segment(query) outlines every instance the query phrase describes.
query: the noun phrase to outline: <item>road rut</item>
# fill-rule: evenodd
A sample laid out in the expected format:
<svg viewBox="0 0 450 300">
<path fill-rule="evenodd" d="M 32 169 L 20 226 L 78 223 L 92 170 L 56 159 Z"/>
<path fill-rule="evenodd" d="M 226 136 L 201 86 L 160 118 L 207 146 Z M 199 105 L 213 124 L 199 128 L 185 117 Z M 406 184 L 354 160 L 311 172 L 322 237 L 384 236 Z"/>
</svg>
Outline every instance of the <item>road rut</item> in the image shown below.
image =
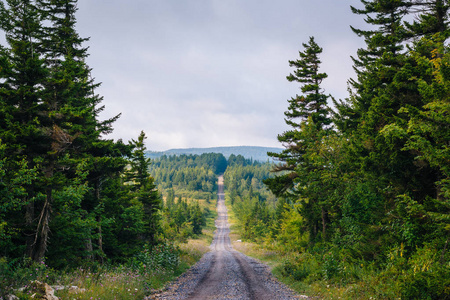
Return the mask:
<svg viewBox="0 0 450 300">
<path fill-rule="evenodd" d="M 224 194 L 223 177 L 220 175 L 218 183 L 218 202 L 217 207 L 218 217 L 215 223 L 217 229 L 215 233 L 214 239 L 210 247 L 211 251 L 205 254 L 200 261 L 160 294 L 151 295 L 150 299 L 166 299 L 170 300 L 181 299 L 249 299 L 262 300 L 269 299 L 273 300 L 278 299 L 309 299 L 305 296 L 297 295 L 291 290 L 276 280 L 271 274 L 268 266 L 237 251 L 232 248 L 229 234 L 230 230 L 228 220 L 227 210 L 224 199 Z"/>
</svg>

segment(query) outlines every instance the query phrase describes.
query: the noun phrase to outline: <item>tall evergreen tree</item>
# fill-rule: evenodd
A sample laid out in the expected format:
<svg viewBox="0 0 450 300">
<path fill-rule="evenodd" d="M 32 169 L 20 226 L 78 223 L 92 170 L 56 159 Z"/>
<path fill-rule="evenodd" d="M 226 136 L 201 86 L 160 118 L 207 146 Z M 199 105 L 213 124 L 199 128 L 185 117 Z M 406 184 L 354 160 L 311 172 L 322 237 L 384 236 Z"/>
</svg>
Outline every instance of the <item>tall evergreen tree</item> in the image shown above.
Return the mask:
<svg viewBox="0 0 450 300">
<path fill-rule="evenodd" d="M 328 114 L 327 101 L 328 96 L 324 94 L 320 85 L 327 75 L 319 72 L 320 62 L 319 56 L 322 51 L 312 36 L 308 43 L 303 44 L 305 50 L 299 53 L 300 59 L 289 62 L 291 66 L 296 68 L 294 72 L 287 76 L 287 80 L 301 83 L 302 94 L 288 100 L 289 104 L 288 111 L 285 112 L 286 122 L 292 129 L 278 136 L 278 140 L 287 148 L 280 153 L 267 153 L 271 156 L 283 162 L 274 168 L 274 172 L 284 172 L 286 173 L 264 181 L 275 194 L 289 196 L 302 204 L 302 213 L 308 223 L 307 227 L 310 233 L 310 242 L 314 242 L 319 232 L 320 222 L 322 226 L 322 239 L 326 238 L 328 219 L 328 207 L 326 199 L 325 187 L 320 184 L 321 180 L 320 176 L 323 166 L 316 163 L 315 153 L 320 145 L 322 140 L 330 131 L 329 127 L 331 120 Z"/>
<path fill-rule="evenodd" d="M 77 164 L 81 160 L 85 160 L 88 173 L 87 178 L 91 191 L 80 204 L 82 209 L 86 211 L 86 218 L 94 220 L 92 228 L 84 228 L 84 238 L 87 251 L 96 255 L 99 259 L 103 260 L 102 212 L 104 205 L 102 190 L 108 180 L 116 180 L 117 174 L 123 171 L 126 164 L 125 156 L 130 155 L 130 148 L 120 141 L 105 140 L 103 137 L 112 131 L 112 125 L 120 115 L 103 121 L 99 121 L 99 114 L 105 107 L 100 105 L 102 98 L 94 92 L 98 85 L 91 76 L 91 69 L 86 65 L 87 49 L 82 45 L 87 39 L 81 38 L 75 30 L 77 5 L 77 0 L 38 0 L 38 5 L 42 12 L 50 22 L 49 26 L 45 28 L 46 35 L 42 42 L 42 47 L 51 73 L 46 82 L 47 100 L 49 112 L 49 123 L 60 131 L 74 138 L 70 146 L 70 155 L 73 164 Z M 95 255 L 87 255 L 93 258 Z"/>
<path fill-rule="evenodd" d="M 365 16 L 365 22 L 372 26 L 373 30 L 363 30 L 351 27 L 358 36 L 363 37 L 366 43 L 367 47 L 358 49 L 356 58 L 352 58 L 357 76 L 356 80 L 352 79 L 348 82 L 353 89 L 348 104 L 335 102 L 335 106 L 346 114 L 344 121 L 336 123 L 346 126 L 346 130 L 352 130 L 359 126 L 365 126 L 369 128 L 383 126 L 387 108 L 391 111 L 400 107 L 398 106 L 392 107 L 392 96 L 380 96 L 384 91 L 386 87 L 391 81 L 403 63 L 404 46 L 403 42 L 408 38 L 403 23 L 403 19 L 407 13 L 407 1 L 399 0 L 360 0 L 365 8 L 361 9 L 351 7 L 353 13 Z"/>
<path fill-rule="evenodd" d="M 346 147 L 353 158 L 353 170 L 361 169 L 357 174 L 362 182 L 370 182 L 376 193 L 382 196 L 386 212 L 391 212 L 380 223 L 399 224 L 407 229 L 413 223 L 414 230 L 425 233 L 423 218 L 409 215 L 401 217 L 398 211 L 404 204 L 404 199 L 411 199 L 421 205 L 437 195 L 436 184 L 441 175 L 437 167 L 420 161 L 416 152 L 409 145 L 407 134 L 403 134 L 410 125 L 411 119 L 406 112 L 421 111 L 430 100 L 425 97 L 420 86 L 425 82 L 431 85 L 433 79 L 432 72 L 417 60 L 417 55 L 431 60 L 437 44 L 426 41 L 420 41 L 420 37 L 438 35 L 443 48 L 446 34 L 445 29 L 441 31 L 448 17 L 443 1 L 414 1 L 374 0 L 372 1 L 361 1 L 364 5 L 364 9 L 352 9 L 355 13 L 365 15 L 366 22 L 373 26 L 373 30 L 353 30 L 359 35 L 365 38 L 367 48 L 358 51 L 358 59 L 354 59 L 357 72 L 357 79 L 350 82 L 354 89 L 348 103 L 336 105 L 341 115 L 337 117 L 336 124 L 349 142 Z M 404 243 L 413 248 L 419 243 L 419 239 L 403 239 L 406 234 L 402 237 L 398 237 L 398 243 Z M 413 24 L 405 23 L 405 19 L 413 12 L 418 12 L 418 7 L 422 12 Z M 392 221 L 388 216 L 399 219 L 406 218 L 401 222 Z M 406 44 L 413 38 L 414 43 Z M 343 197 L 348 200 L 353 197 Z"/>
<path fill-rule="evenodd" d="M 10 160 L 20 162 L 23 158 L 28 161 L 27 166 L 32 169 L 38 167 L 40 171 L 38 181 L 27 186 L 24 201 L 24 206 L 25 215 L 21 218 L 26 222 L 21 226 L 26 234 L 27 253 L 34 258 L 36 245 L 41 242 L 37 240 L 38 232 L 47 230 L 46 216 L 36 214 L 42 211 L 46 205 L 45 190 L 41 187 L 46 184 L 45 171 L 42 165 L 42 158 L 50 149 L 49 137 L 43 124 L 43 84 L 48 73 L 42 56 L 39 50 L 39 42 L 42 35 L 41 29 L 43 18 L 36 7 L 31 1 L 10 0 L 0 3 L 0 25 L 5 34 L 8 47 L 2 49 L 0 89 L 0 111 L 1 117 L 0 135 L 6 146 L 5 154 Z"/>
<path fill-rule="evenodd" d="M 444 39 L 448 38 L 450 33 L 448 29 L 449 25 L 448 14 L 450 4 L 448 0 L 431 0 L 427 1 L 423 0 L 415 0 L 413 1 L 409 1 L 409 9 L 410 13 L 413 13 L 417 16 L 413 22 L 406 22 L 406 26 L 409 31 L 409 36 L 413 38 L 421 37 L 425 37 L 429 38 L 438 32 L 443 34 Z"/>
<path fill-rule="evenodd" d="M 131 143 L 134 149 L 130 159 L 130 169 L 127 178 L 132 184 L 131 190 L 135 193 L 137 199 L 142 203 L 144 211 L 144 223 L 145 228 L 144 232 L 145 240 L 153 244 L 155 243 L 155 236 L 159 229 L 159 211 L 161 207 L 161 201 L 155 185 L 154 180 L 150 175 L 149 171 L 149 167 L 151 160 L 145 156 L 146 147 L 145 142 L 146 137 L 144 132 L 142 130 L 137 140 L 132 140 Z"/>
<path fill-rule="evenodd" d="M 319 68 L 321 62 L 319 56 L 323 50 L 318 45 L 312 36 L 308 43 L 303 43 L 304 51 L 299 52 L 300 59 L 289 61 L 290 66 L 295 68 L 294 72 L 287 76 L 288 81 L 293 82 L 299 82 L 301 86 L 302 95 L 297 95 L 288 100 L 289 105 L 288 109 L 285 113 L 285 121 L 292 129 L 278 135 L 278 139 L 286 148 L 280 153 L 268 153 L 268 155 L 282 162 L 273 170 L 277 172 L 287 171 L 286 174 L 270 179 L 266 182 L 275 194 L 280 195 L 292 188 L 294 184 L 294 180 L 297 176 L 295 169 L 302 161 L 302 156 L 307 146 L 303 143 L 301 135 L 301 129 L 302 125 L 310 120 L 318 130 L 325 129 L 331 122 L 327 109 L 327 102 L 328 96 L 323 94 L 320 84 L 328 76 L 324 73 L 320 73 Z"/>
<path fill-rule="evenodd" d="M 356 130 L 352 136 L 359 151 L 356 155 L 365 171 L 379 178 L 383 185 L 388 185 L 392 186 L 390 197 L 407 192 L 416 191 L 421 192 L 412 192 L 417 197 L 422 199 L 433 192 L 432 186 L 436 179 L 436 170 L 429 168 L 422 168 L 414 164 L 415 154 L 409 151 L 404 151 L 405 139 L 400 138 L 388 139 L 386 135 L 381 133 L 384 127 L 396 124 L 403 127 L 407 125 L 407 116 L 400 111 L 401 107 L 423 107 L 425 99 L 419 92 L 416 78 L 423 78 L 428 82 L 432 79 L 417 64 L 413 57 L 409 53 L 404 51 L 404 44 L 412 36 L 419 36 L 424 34 L 423 25 L 429 29 L 427 34 L 432 34 L 431 27 L 437 34 L 447 22 L 444 1 L 426 1 L 373 0 L 375 1 L 362 1 L 366 9 L 360 10 L 353 8 L 353 12 L 366 15 L 366 22 L 377 29 L 365 31 L 354 29 L 355 33 L 364 36 L 367 44 L 367 50 L 360 50 L 358 54 L 359 60 L 355 60 L 355 65 L 358 71 L 358 80 L 352 82 L 356 92 L 350 97 L 353 116 L 347 115 L 348 119 L 353 118 Z M 407 30 L 404 20 L 413 9 L 419 7 L 429 13 L 420 15 L 417 21 Z M 428 48 L 422 48 L 423 54 L 429 57 L 432 49 Z M 348 134 L 353 130 L 346 130 Z M 370 16 L 375 13 L 375 17 Z"/>
</svg>

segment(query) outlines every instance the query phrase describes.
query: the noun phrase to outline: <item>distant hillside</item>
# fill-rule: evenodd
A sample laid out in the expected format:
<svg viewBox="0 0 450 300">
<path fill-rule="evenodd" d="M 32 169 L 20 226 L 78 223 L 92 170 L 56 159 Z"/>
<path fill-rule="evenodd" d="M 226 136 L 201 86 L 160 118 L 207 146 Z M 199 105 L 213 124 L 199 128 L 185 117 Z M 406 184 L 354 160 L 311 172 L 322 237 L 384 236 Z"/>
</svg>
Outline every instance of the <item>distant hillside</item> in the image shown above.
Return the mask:
<svg viewBox="0 0 450 300">
<path fill-rule="evenodd" d="M 185 154 L 200 155 L 204 153 L 221 153 L 227 158 L 232 154 L 237 155 L 241 155 L 248 159 L 251 159 L 262 162 L 265 162 L 271 159 L 267 156 L 267 152 L 280 152 L 284 149 L 280 148 L 270 147 L 248 146 L 234 146 L 230 147 L 222 147 L 200 148 L 175 149 L 171 149 L 166 151 L 158 152 L 149 151 L 146 153 L 148 157 L 153 158 L 157 158 L 163 155 L 178 155 Z"/>
</svg>

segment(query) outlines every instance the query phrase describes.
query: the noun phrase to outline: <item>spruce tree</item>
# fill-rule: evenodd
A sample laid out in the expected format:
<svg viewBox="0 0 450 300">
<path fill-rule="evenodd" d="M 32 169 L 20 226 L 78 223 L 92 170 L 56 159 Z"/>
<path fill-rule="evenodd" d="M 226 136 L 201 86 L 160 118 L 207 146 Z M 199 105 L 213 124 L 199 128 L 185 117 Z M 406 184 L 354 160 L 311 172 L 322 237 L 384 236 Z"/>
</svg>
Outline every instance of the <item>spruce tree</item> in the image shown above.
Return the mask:
<svg viewBox="0 0 450 300">
<path fill-rule="evenodd" d="M 151 161 L 145 154 L 146 149 L 145 142 L 146 137 L 144 132 L 142 130 L 137 140 L 132 140 L 131 143 L 132 147 L 134 148 L 130 158 L 130 170 L 126 173 L 128 174 L 127 179 L 132 185 L 131 190 L 134 194 L 137 200 L 143 205 L 144 215 L 144 239 L 148 242 L 152 244 L 156 243 L 155 236 L 159 229 L 159 211 L 161 207 L 161 201 L 155 185 L 154 180 L 150 175 L 149 168 Z"/>
<path fill-rule="evenodd" d="M 439 33 L 443 34 L 443 38 L 445 39 L 449 37 L 450 33 L 448 29 L 449 25 L 448 12 L 449 12 L 450 4 L 448 0 L 432 0 L 430 1 L 418 0 L 409 1 L 409 7 L 408 9 L 410 13 L 414 13 L 416 17 L 413 22 L 405 22 L 407 27 L 409 36 L 416 39 L 422 37 L 431 38 L 434 34 Z"/>
<path fill-rule="evenodd" d="M 288 76 L 287 80 L 301 83 L 302 94 L 288 100 L 289 106 L 285 114 L 287 123 L 292 129 L 278 135 L 278 140 L 287 148 L 280 153 L 267 153 L 282 162 L 274 168 L 274 172 L 284 172 L 284 174 L 263 181 L 275 194 L 289 197 L 294 201 L 301 203 L 301 212 L 306 221 L 310 236 L 310 242 L 314 243 L 320 231 L 322 232 L 322 239 L 326 239 L 329 207 L 326 200 L 325 186 L 322 185 L 320 176 L 323 165 L 317 164 L 317 152 L 325 136 L 329 135 L 331 120 L 328 115 L 327 100 L 328 96 L 324 94 L 320 85 L 327 75 L 319 72 L 320 62 L 319 56 L 322 51 L 312 36 L 308 43 L 303 44 L 304 51 L 299 53 L 300 59 L 293 61 L 289 61 L 291 67 L 295 67 L 295 71 Z"/>
<path fill-rule="evenodd" d="M 46 214 L 41 212 L 47 205 L 45 186 L 47 180 L 44 168 L 42 164 L 42 158 L 50 149 L 50 140 L 43 122 L 44 116 L 43 85 L 48 73 L 41 53 L 39 49 L 39 42 L 42 35 L 41 29 L 43 18 L 36 6 L 31 1 L 9 0 L 0 3 L 0 26 L 6 36 L 7 46 L 1 50 L 0 87 L 0 124 L 0 134 L 2 141 L 6 146 L 5 153 L 9 160 L 19 162 L 25 159 L 29 168 L 40 170 L 35 181 L 26 187 L 26 192 L 23 199 L 25 215 L 20 218 L 26 222 L 21 227 L 27 238 L 22 242 L 27 245 L 27 252 L 29 256 L 39 260 L 35 250 L 38 243 L 47 243 L 46 238 L 38 239 L 38 232 L 48 230 L 48 219 Z"/>
<path fill-rule="evenodd" d="M 388 185 L 393 187 L 385 196 L 391 199 L 397 195 L 407 192 L 422 200 L 433 191 L 432 185 L 436 180 L 436 171 L 432 169 L 419 167 L 414 164 L 415 154 L 409 151 L 404 151 L 405 138 L 395 137 L 386 135 L 384 129 L 396 124 L 403 127 L 408 123 L 407 116 L 401 111 L 401 107 L 422 107 L 425 100 L 419 92 L 416 78 L 423 78 L 428 82 L 431 77 L 422 71 L 405 47 L 405 43 L 413 36 L 419 36 L 424 33 L 422 23 L 426 28 L 439 31 L 446 22 L 447 16 L 441 16 L 446 7 L 442 1 L 423 2 L 419 1 L 381 0 L 363 1 L 364 9 L 351 8 L 355 14 L 365 14 L 365 19 L 368 24 L 373 26 L 374 30 L 365 30 L 353 29 L 355 33 L 365 38 L 367 48 L 358 50 L 358 59 L 354 59 L 357 72 L 357 79 L 350 82 L 354 89 L 349 102 L 337 108 L 346 115 L 338 118 L 337 124 L 354 124 L 348 128 L 339 128 L 351 137 L 358 163 L 368 175 L 378 178 L 380 186 Z M 424 10 L 428 10 L 429 14 L 419 16 L 413 27 L 403 21 L 420 4 Z M 426 56 L 431 55 L 431 49 L 423 49 Z M 440 25 L 431 27 L 431 23 Z M 412 32 L 415 27 L 418 31 Z"/>
<path fill-rule="evenodd" d="M 99 114 L 104 108 L 101 104 L 102 98 L 94 92 L 100 84 L 95 82 L 91 75 L 91 69 L 86 65 L 87 49 L 83 45 L 88 39 L 80 37 L 75 29 L 76 23 L 77 0 L 38 0 L 38 5 L 42 13 L 49 21 L 49 26 L 44 28 L 46 34 L 42 41 L 42 47 L 50 73 L 45 85 L 47 94 L 47 105 L 50 117 L 48 121 L 51 126 L 68 137 L 72 137 L 68 151 L 71 159 L 72 167 L 68 166 L 69 174 L 80 161 L 85 161 L 90 191 L 79 205 L 86 212 L 85 218 L 94 220 L 92 228 L 83 228 L 84 241 L 87 251 L 91 253 L 88 258 L 96 257 L 102 261 L 104 257 L 102 224 L 103 224 L 102 214 L 104 207 L 104 199 L 103 188 L 108 180 L 115 181 L 119 173 L 123 171 L 126 164 L 125 156 L 130 155 L 130 148 L 120 141 L 116 142 L 104 138 L 112 129 L 112 125 L 120 115 L 103 121 L 99 121 Z"/>
<path fill-rule="evenodd" d="M 424 219 L 405 212 L 404 207 L 413 207 L 412 203 L 419 205 L 432 205 L 430 200 L 439 194 L 436 184 L 441 176 L 438 168 L 420 159 L 417 151 L 411 148 L 412 143 L 406 129 L 411 125 L 413 112 L 423 111 L 430 99 L 424 96 L 421 86 L 425 83 L 432 85 L 433 79 L 432 72 L 418 62 L 433 58 L 437 45 L 421 38 L 434 36 L 435 42 L 440 41 L 443 48 L 448 30 L 442 30 L 442 25 L 447 23 L 448 14 L 441 15 L 446 9 L 443 1 L 410 1 L 374 0 L 372 1 L 361 1 L 364 5 L 364 9 L 352 9 L 355 13 L 365 15 L 366 22 L 372 26 L 373 30 L 362 30 L 354 29 L 355 33 L 365 38 L 367 48 L 358 50 L 358 59 L 354 59 L 357 72 L 357 79 L 350 82 L 353 89 L 349 102 L 336 105 L 339 112 L 335 122 L 348 142 L 345 146 L 353 161 L 348 169 L 353 170 L 352 180 L 365 183 L 355 185 L 361 187 L 367 184 L 371 187 L 372 192 L 381 196 L 386 214 L 379 219 L 379 224 L 388 224 L 393 232 L 399 231 L 405 234 L 395 236 L 396 242 L 405 244 L 412 250 L 421 243 L 420 238 L 407 236 L 407 230 L 414 230 L 423 234 L 427 231 Z M 404 21 L 419 7 L 422 12 L 411 25 Z M 348 187 L 348 195 L 342 198 L 345 207 L 357 190 Z M 432 144 L 439 141 L 428 137 Z M 381 229 L 377 235 L 382 235 Z"/>
<path fill-rule="evenodd" d="M 363 30 L 351 27 L 357 36 L 364 37 L 367 47 L 358 49 L 356 58 L 352 57 L 357 78 L 349 81 L 351 87 L 350 106 L 345 103 L 334 102 L 338 110 L 345 111 L 347 119 L 344 123 L 349 131 L 359 126 L 364 125 L 369 128 L 383 126 L 384 119 L 385 109 L 398 109 L 399 106 L 388 108 L 391 104 L 391 96 L 387 97 L 379 96 L 391 81 L 403 63 L 404 46 L 403 42 L 408 38 L 403 23 L 403 19 L 407 13 L 407 2 L 402 0 L 374 0 L 370 1 L 360 0 L 365 8 L 361 9 L 351 7 L 353 13 L 365 16 L 365 21 L 372 26 L 372 30 Z"/>
<path fill-rule="evenodd" d="M 268 153 L 268 155 L 282 162 L 275 169 L 276 172 L 287 171 L 287 173 L 268 180 L 266 182 L 275 194 L 280 195 L 290 190 L 294 184 L 294 180 L 297 176 L 295 169 L 302 161 L 302 156 L 305 151 L 301 135 L 301 129 L 302 125 L 310 120 L 318 130 L 326 129 L 331 122 L 327 109 L 327 102 L 328 96 L 323 94 L 320 84 L 328 76 L 324 73 L 320 73 L 319 69 L 321 62 L 319 56 L 324 50 L 318 46 L 313 37 L 311 37 L 308 43 L 303 43 L 304 51 L 299 52 L 300 59 L 289 61 L 289 65 L 295 68 L 294 72 L 287 76 L 287 80 L 291 82 L 299 82 L 301 86 L 302 95 L 297 95 L 288 100 L 289 105 L 288 109 L 285 113 L 285 121 L 292 129 L 286 131 L 282 134 L 278 135 L 278 140 L 284 145 L 285 149 L 280 153 Z"/>
</svg>

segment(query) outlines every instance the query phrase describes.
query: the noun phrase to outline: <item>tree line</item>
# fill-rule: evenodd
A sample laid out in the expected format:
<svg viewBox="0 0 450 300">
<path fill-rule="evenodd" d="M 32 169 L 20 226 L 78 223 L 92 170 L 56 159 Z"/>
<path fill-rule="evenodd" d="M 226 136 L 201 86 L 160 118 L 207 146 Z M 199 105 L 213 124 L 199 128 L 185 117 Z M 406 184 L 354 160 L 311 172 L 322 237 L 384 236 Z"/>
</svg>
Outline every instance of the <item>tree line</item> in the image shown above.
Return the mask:
<svg viewBox="0 0 450 300">
<path fill-rule="evenodd" d="M 408 299 L 441 299 L 449 296 L 448 286 L 450 254 L 448 250 L 449 238 L 450 157 L 449 152 L 450 130 L 449 72 L 450 71 L 448 1 L 361 0 L 361 7 L 351 7 L 353 13 L 363 16 L 367 24 L 366 29 L 351 29 L 367 43 L 353 58 L 356 77 L 349 80 L 349 98 L 337 100 L 324 93 L 322 83 L 329 76 L 320 70 L 322 49 L 313 36 L 303 46 L 298 59 L 289 61 L 293 71 L 286 79 L 300 85 L 301 93 L 289 99 L 285 119 L 289 129 L 277 136 L 285 148 L 282 153 L 269 153 L 278 163 L 273 170 L 276 176 L 264 180 L 267 186 L 278 198 L 278 205 L 267 212 L 263 204 L 248 210 L 241 226 L 259 214 L 263 224 L 271 224 L 271 229 L 262 227 L 260 232 L 248 232 L 247 237 L 278 243 L 284 249 L 313 255 L 322 265 L 321 279 L 358 281 L 343 270 L 348 266 L 370 265 L 378 271 L 380 282 L 388 277 L 398 284 L 395 295 Z M 308 260 L 287 265 L 285 270 L 303 280 L 311 280 L 316 274 L 307 270 Z"/>
<path fill-rule="evenodd" d="M 156 184 L 163 195 L 167 195 L 169 190 L 174 190 L 177 196 L 181 196 L 196 199 L 210 199 L 214 198 L 217 191 L 217 175 L 222 174 L 227 167 L 227 160 L 222 154 L 216 153 L 206 153 L 199 155 L 188 155 L 184 154 L 180 155 L 164 155 L 153 160 L 150 166 L 149 171 L 154 179 Z"/>
</svg>

